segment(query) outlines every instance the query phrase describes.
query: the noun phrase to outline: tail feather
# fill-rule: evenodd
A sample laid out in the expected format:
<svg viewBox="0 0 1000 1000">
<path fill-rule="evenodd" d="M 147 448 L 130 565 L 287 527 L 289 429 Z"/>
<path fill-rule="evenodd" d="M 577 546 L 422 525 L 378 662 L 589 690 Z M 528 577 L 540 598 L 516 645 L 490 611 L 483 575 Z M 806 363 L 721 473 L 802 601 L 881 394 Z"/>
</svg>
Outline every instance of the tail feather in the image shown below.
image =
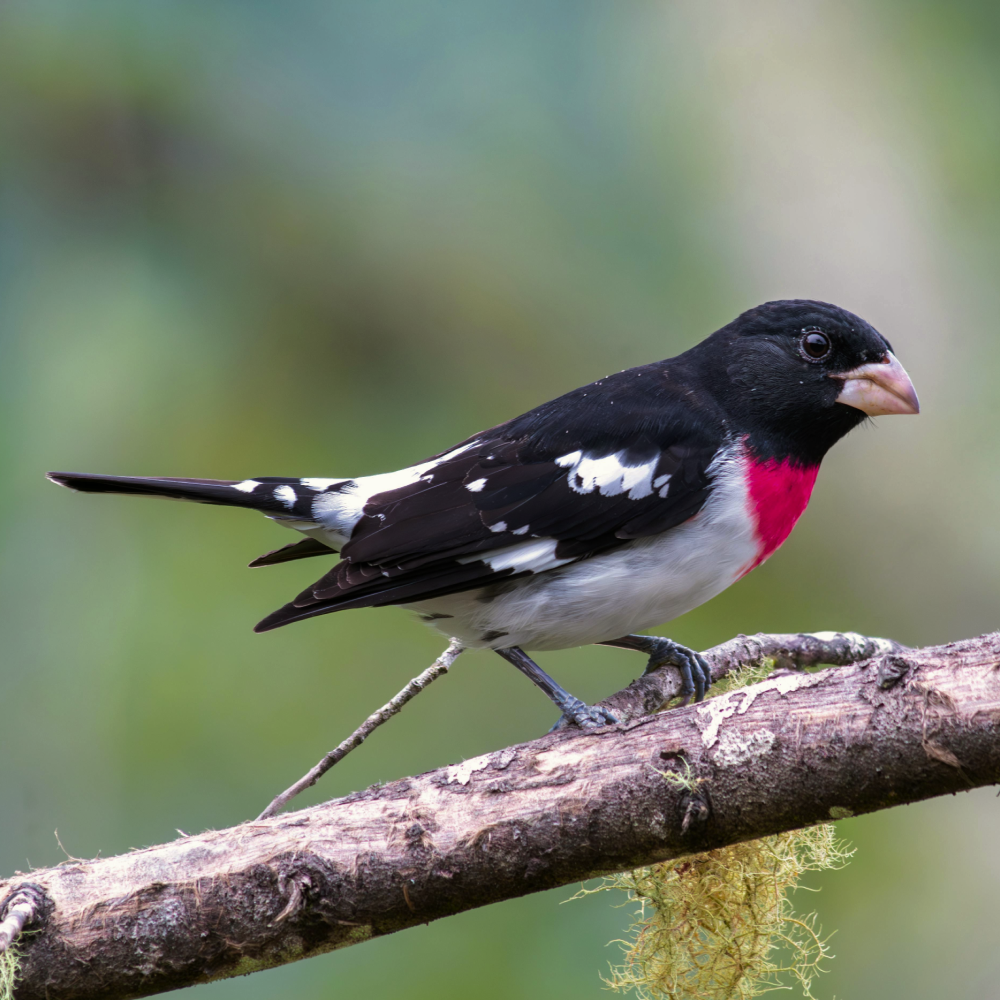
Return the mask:
<svg viewBox="0 0 1000 1000">
<path fill-rule="evenodd" d="M 267 553 L 249 563 L 250 568 L 273 565 L 298 559 L 323 555 L 336 555 L 336 550 L 310 536 L 300 541 L 292 543 Z"/>
<path fill-rule="evenodd" d="M 211 504 L 247 508 L 288 518 L 312 519 L 311 503 L 316 491 L 303 486 L 301 479 L 267 477 L 237 481 L 198 479 L 129 477 L 60 472 L 51 472 L 46 475 L 51 481 L 76 491 L 90 493 L 111 493 L 158 497 Z"/>
</svg>

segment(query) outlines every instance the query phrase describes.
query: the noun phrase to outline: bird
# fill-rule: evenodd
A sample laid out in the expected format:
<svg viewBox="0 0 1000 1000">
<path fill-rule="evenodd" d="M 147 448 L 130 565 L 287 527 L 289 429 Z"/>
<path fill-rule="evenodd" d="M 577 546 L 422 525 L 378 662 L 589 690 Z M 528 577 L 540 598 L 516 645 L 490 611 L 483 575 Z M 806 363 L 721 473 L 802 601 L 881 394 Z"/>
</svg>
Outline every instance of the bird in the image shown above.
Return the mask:
<svg viewBox="0 0 1000 1000">
<path fill-rule="evenodd" d="M 857 315 L 826 302 L 778 299 L 750 309 L 678 356 L 620 371 L 583 386 L 401 470 L 353 478 L 263 477 L 234 480 L 131 477 L 53 471 L 48 478 L 77 492 L 155 496 L 255 510 L 305 537 L 253 560 L 250 566 L 267 566 L 304 558 L 340 555 L 322 578 L 255 625 L 259 633 L 315 616 L 355 608 L 400 605 L 464 647 L 492 649 L 530 678 L 561 710 L 560 724 L 587 728 L 617 723 L 614 713 L 571 695 L 527 654 L 599 643 L 645 653 L 647 671 L 673 665 L 681 677 L 681 705 L 703 699 L 712 677 L 703 655 L 666 637 L 642 634 L 703 604 L 761 564 L 783 543 L 808 504 L 822 459 L 835 442 L 872 416 L 920 412 L 915 387 L 884 336 Z"/>
</svg>

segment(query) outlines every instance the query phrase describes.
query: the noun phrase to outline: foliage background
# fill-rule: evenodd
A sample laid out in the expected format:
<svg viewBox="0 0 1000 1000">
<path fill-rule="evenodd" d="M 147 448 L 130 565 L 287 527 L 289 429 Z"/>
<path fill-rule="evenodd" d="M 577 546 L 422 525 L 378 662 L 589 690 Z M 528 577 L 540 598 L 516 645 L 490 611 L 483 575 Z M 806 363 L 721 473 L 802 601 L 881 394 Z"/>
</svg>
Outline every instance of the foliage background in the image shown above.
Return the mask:
<svg viewBox="0 0 1000 1000">
<path fill-rule="evenodd" d="M 1000 233 L 1000 6 L 975 0 L 677 0 L 257 2 L 7 0 L 0 8 L 0 650 L 0 871 L 61 861 L 54 829 L 71 855 L 108 854 L 248 818 L 438 653 L 441 642 L 397 609 L 328 617 L 257 637 L 249 627 L 319 573 L 314 562 L 246 572 L 248 559 L 289 539 L 267 520 L 225 509 L 73 495 L 43 481 L 46 469 L 221 477 L 365 474 L 401 466 L 608 371 L 677 353 L 754 303 L 783 296 L 831 299 L 865 316 L 888 336 L 919 387 L 923 416 L 879 421 L 838 446 L 825 465 L 812 506 L 780 555 L 723 596 L 670 626 L 671 636 L 702 648 L 742 631 L 852 629 L 923 645 L 995 629 L 1000 585 L 997 291 Z M 1000 806 L 990 790 L 842 823 L 859 852 L 848 869 L 826 876 L 818 906 L 839 952 L 823 990 L 851 998 L 999 997 Z M 560 907 L 561 890 L 477 912 L 273 972 L 198 989 L 202 997 L 594 997 L 627 918 L 602 896 Z M 550 706 L 498 657 L 475 653 L 321 783 L 312 801 L 534 737 L 553 721 Z M 544 664 L 590 700 L 623 685 L 642 665 L 628 652 L 590 648 L 547 655 Z"/>
</svg>

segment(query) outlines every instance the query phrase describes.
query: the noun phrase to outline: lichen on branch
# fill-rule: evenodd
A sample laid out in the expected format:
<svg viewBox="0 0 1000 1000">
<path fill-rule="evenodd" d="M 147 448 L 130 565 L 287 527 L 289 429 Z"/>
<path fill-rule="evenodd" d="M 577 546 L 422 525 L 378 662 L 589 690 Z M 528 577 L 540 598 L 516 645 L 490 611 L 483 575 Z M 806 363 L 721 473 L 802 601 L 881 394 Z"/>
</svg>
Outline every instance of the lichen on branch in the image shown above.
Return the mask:
<svg viewBox="0 0 1000 1000">
<path fill-rule="evenodd" d="M 18 948 L 14 946 L 9 948 L 0 954 L 0 1000 L 14 1000 L 14 990 L 19 974 L 20 961 Z"/>
<path fill-rule="evenodd" d="M 831 823 L 733 845 L 609 877 L 600 889 L 623 889 L 638 907 L 627 941 L 622 941 L 624 963 L 613 967 L 605 983 L 615 991 L 634 990 L 640 1000 L 746 1000 L 796 981 L 805 997 L 812 998 L 811 985 L 824 960 L 832 956 L 815 913 L 804 916 L 795 913 L 790 897 L 805 872 L 843 867 L 852 853 L 838 838 Z"/>
</svg>

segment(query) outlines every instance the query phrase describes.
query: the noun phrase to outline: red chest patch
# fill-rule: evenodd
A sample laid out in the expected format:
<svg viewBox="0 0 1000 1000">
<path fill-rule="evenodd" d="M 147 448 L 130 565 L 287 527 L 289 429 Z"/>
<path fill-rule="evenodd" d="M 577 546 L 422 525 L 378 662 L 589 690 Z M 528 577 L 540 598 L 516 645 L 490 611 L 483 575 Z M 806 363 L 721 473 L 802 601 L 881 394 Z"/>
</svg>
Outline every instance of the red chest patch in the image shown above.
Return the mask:
<svg viewBox="0 0 1000 1000">
<path fill-rule="evenodd" d="M 805 467 L 778 460 L 759 461 L 747 454 L 745 461 L 748 509 L 753 522 L 758 551 L 754 561 L 743 571 L 744 575 L 767 559 L 785 540 L 808 504 L 818 471 L 818 466 Z"/>
</svg>

